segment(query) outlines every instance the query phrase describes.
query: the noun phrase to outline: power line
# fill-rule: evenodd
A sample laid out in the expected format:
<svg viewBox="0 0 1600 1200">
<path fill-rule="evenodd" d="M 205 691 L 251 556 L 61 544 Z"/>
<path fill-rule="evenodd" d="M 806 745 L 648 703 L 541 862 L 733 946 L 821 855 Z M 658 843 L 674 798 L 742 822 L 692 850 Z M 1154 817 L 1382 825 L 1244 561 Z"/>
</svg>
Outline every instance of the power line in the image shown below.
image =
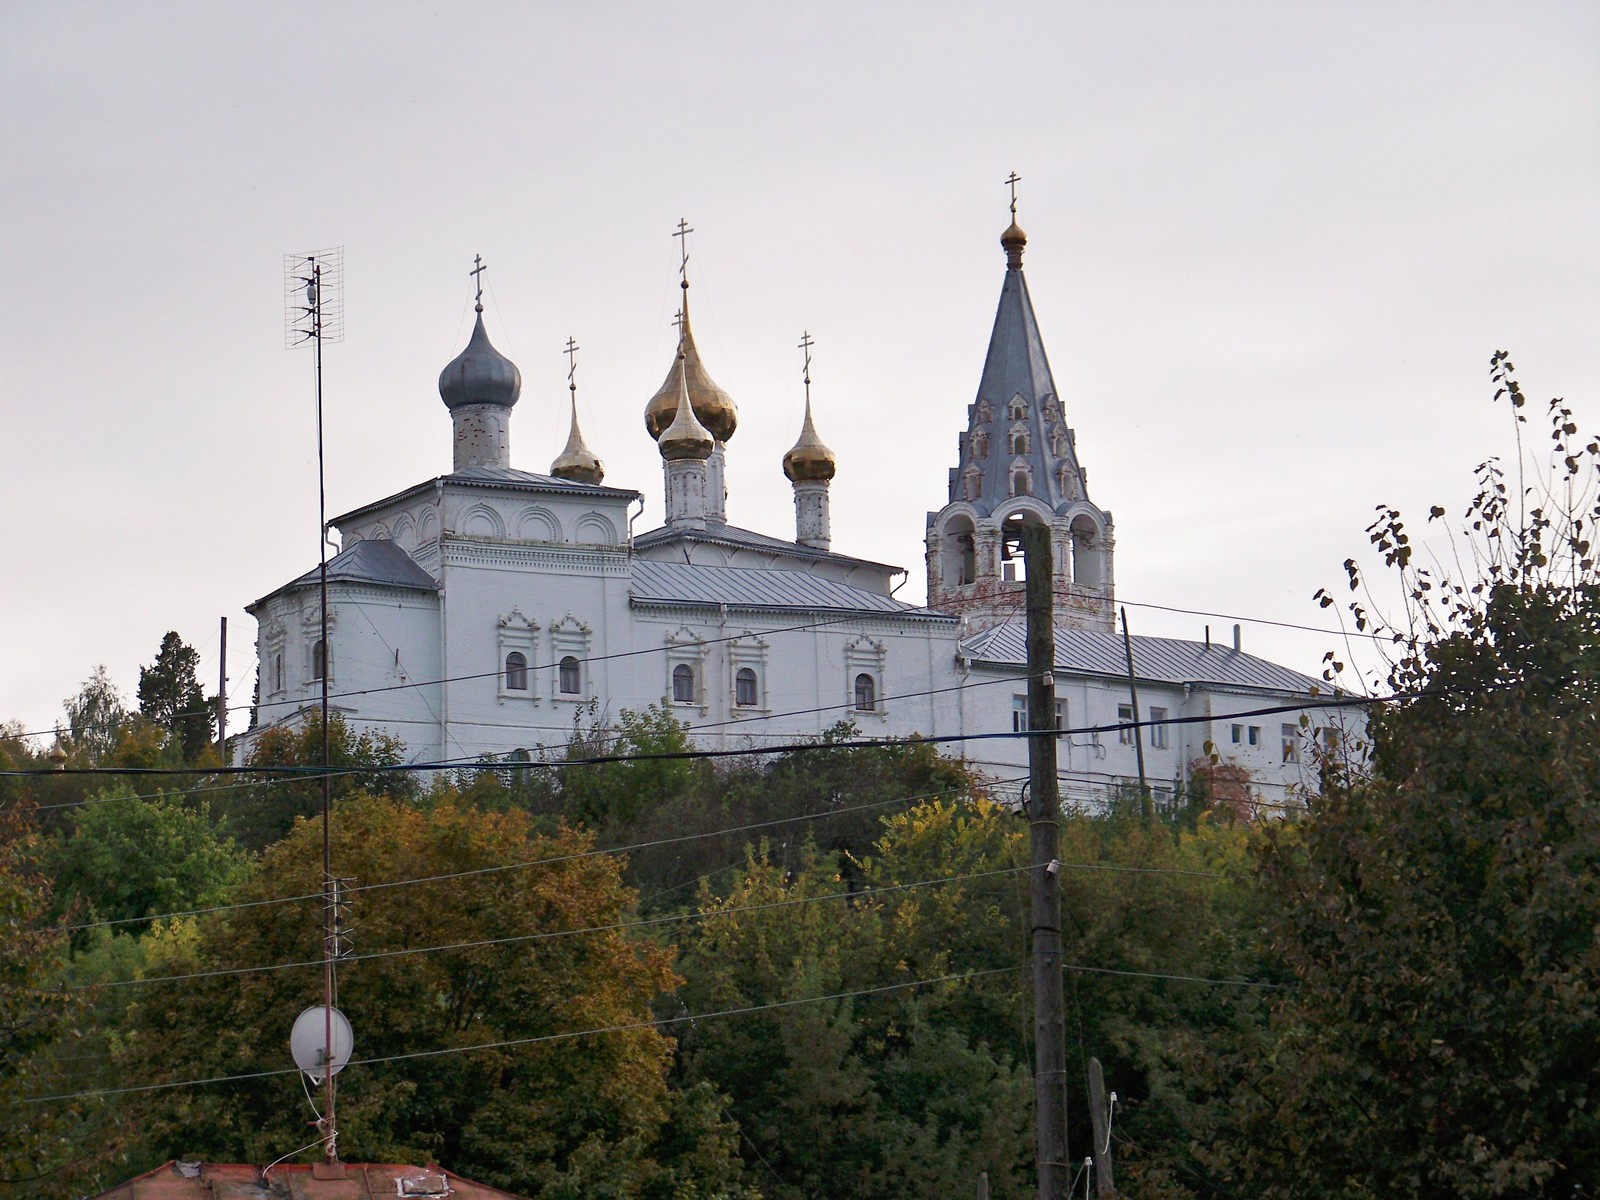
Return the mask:
<svg viewBox="0 0 1600 1200">
<path fill-rule="evenodd" d="M 897 796 L 860 805 L 772 819 L 711 831 L 705 831 L 614 847 L 599 848 L 557 856 L 465 871 L 411 878 L 349 888 L 348 892 L 377 890 L 555 864 L 587 858 L 628 853 L 691 841 L 734 835 L 754 830 L 854 813 L 897 804 L 912 804 L 966 793 L 967 787 L 957 786 L 905 797 Z M 59 927 L 59 932 L 68 933 L 121 925 L 136 924 L 314 899 L 323 900 L 324 892 L 286 897 L 273 898 L 128 918 L 124 918 Z"/>
<path fill-rule="evenodd" d="M 1422 698 L 1445 698 L 1467 692 L 1423 691 L 1379 696 L 1309 698 L 1303 701 L 1221 713 L 1043 729 L 903 737 L 808 740 L 775 745 L 732 749 L 698 749 L 554 760 L 440 761 L 421 763 L 387 764 L 338 770 L 372 772 L 431 772 L 443 770 L 499 770 L 556 769 L 644 761 L 709 760 L 770 755 L 960 743 L 1108 733 L 1139 728 L 1207 723 L 1223 719 L 1378 705 Z M 0 777 L 32 777 L 101 775 L 154 776 L 231 775 L 288 775 L 317 778 L 328 771 L 321 766 L 268 766 L 151 768 L 115 767 L 10 770 L 0 771 Z"/>
<path fill-rule="evenodd" d="M 847 891 L 839 891 L 763 903 L 671 914 L 637 920 L 421 947 L 410 947 L 349 955 L 339 959 L 342 966 L 368 961 L 513 945 L 571 937 L 652 928 L 694 921 L 706 921 L 737 914 L 761 912 L 839 900 L 868 901 L 884 895 L 1005 875 L 1010 877 L 1029 869 L 1024 865 Z M 238 967 L 74 985 L 68 991 L 86 991 L 102 987 L 115 988 L 274 972 L 321 965 L 321 959 Z M 1221 879 L 1223 873 L 1193 869 L 1127 866 L 1118 864 L 1060 862 L 1060 869 Z"/>
<path fill-rule="evenodd" d="M 1019 967 L 1006 966 L 814 996 L 645 1021 L 626 1022 L 601 1027 L 492 1042 L 351 1060 L 347 1067 L 369 1066 L 465 1053 L 507 1049 L 618 1033 L 631 1032 L 738 1016 L 950 983 L 959 983 L 1018 971 Z M 22 1098 L 28 1103 L 45 1103 L 246 1081 L 298 1073 L 298 1068 L 281 1068 L 263 1071 L 231 1074 L 186 1080 Z M 1229 979 L 1090 967 L 1077 964 L 1063 964 L 1063 971 L 1097 973 L 1219 986 L 1278 987 L 1282 985 L 1249 980 Z"/>
</svg>

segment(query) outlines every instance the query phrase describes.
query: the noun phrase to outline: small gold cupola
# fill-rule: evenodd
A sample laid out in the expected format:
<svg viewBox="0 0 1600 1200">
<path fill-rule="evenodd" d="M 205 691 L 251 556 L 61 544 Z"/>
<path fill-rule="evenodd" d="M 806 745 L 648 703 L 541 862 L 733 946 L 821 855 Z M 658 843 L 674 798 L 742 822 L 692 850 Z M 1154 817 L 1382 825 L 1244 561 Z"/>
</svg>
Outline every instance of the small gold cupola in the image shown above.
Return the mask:
<svg viewBox="0 0 1600 1200">
<path fill-rule="evenodd" d="M 673 421 L 678 405 L 680 391 L 686 391 L 698 420 L 718 442 L 727 442 L 736 430 L 738 421 L 737 409 L 730 395 L 711 379 L 702 362 L 693 337 L 689 314 L 689 282 L 685 278 L 681 283 L 683 302 L 679 317 L 680 325 L 679 351 L 662 385 L 646 405 L 645 422 L 651 437 L 658 439 Z"/>
<path fill-rule="evenodd" d="M 571 401 L 571 415 L 569 436 L 564 448 L 551 467 L 551 476 L 569 481 L 598 485 L 604 480 L 604 464 L 585 444 L 579 426 L 576 407 L 575 356 L 578 349 L 574 339 L 569 337 L 566 349 L 569 360 L 569 390 Z"/>
</svg>

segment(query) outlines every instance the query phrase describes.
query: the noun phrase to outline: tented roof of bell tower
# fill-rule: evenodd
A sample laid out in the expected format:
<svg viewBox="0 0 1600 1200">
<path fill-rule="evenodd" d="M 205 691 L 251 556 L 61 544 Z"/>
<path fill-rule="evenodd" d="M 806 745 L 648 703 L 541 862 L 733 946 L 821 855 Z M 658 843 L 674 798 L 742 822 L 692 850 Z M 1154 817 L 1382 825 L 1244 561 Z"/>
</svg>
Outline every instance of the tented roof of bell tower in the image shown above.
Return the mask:
<svg viewBox="0 0 1600 1200">
<path fill-rule="evenodd" d="M 968 407 L 968 430 L 962 435 L 958 467 L 950 475 L 950 501 L 966 500 L 987 515 L 1016 495 L 1033 495 L 1058 512 L 1087 497 L 1084 477 L 1056 388 L 1021 266 L 1022 232 L 1013 224 L 1002 238 L 1009 260 L 975 403 Z"/>
</svg>

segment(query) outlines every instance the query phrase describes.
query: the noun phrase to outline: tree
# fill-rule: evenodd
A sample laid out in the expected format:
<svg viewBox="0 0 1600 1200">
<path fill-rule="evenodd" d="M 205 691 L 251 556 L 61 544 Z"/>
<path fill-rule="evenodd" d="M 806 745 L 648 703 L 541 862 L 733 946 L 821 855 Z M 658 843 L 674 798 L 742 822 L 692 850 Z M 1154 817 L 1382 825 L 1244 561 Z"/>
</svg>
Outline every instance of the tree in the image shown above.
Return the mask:
<svg viewBox="0 0 1600 1200">
<path fill-rule="evenodd" d="M 312 769 L 322 764 L 322 728 L 319 714 L 312 713 L 300 727 L 275 726 L 262 731 L 254 743 L 246 765 L 264 769 L 261 775 L 222 794 L 215 809 L 222 827 L 246 850 L 257 851 L 288 835 L 297 819 L 321 812 L 322 778 Z M 332 796 L 336 801 L 348 796 L 374 795 L 409 801 L 420 792 L 417 776 L 407 771 L 388 769 L 406 763 L 406 748 L 398 739 L 379 733 L 352 730 L 339 714 L 333 714 L 328 725 Z"/>
<path fill-rule="evenodd" d="M 49 918 L 50 886 L 36 862 L 36 843 L 25 807 L 12 804 L 0 810 L 0 958 L 0 1196 L 42 1196 L 72 1194 L 72 1183 L 110 1148 L 87 1135 L 96 1103 L 83 1099 L 41 1103 L 37 1098 L 67 1090 L 51 1056 L 57 1044 L 73 1033 L 80 1002 L 55 985 L 64 955 L 65 938 Z"/>
<path fill-rule="evenodd" d="M 339 1077 L 340 1149 L 348 1158 L 445 1161 L 462 1172 L 525 1194 L 566 1198 L 599 1192 L 625 1198 L 659 1193 L 708 1194 L 712 1179 L 737 1177 L 727 1130 L 692 1103 L 675 1104 L 663 1073 L 673 1045 L 652 1026 L 648 1002 L 675 983 L 668 952 L 626 934 L 632 902 L 613 857 L 593 853 L 590 839 L 569 829 L 535 835 L 524 812 L 487 813 L 440 804 L 425 812 L 386 799 L 356 796 L 343 800 L 333 814 L 333 869 L 355 879 L 349 902 L 357 954 L 339 972 L 339 1004 L 354 1021 L 359 1059 Z M 128 1077 L 149 1082 L 277 1070 L 287 1064 L 284 1040 L 296 1013 L 321 998 L 321 899 L 271 902 L 321 893 L 320 822 L 303 821 L 263 855 L 258 873 L 234 895 L 245 906 L 203 921 L 195 962 L 203 971 L 302 963 L 299 967 L 144 985 L 125 1064 Z M 299 1083 L 276 1076 L 154 1094 L 140 1120 L 158 1154 L 197 1152 L 209 1157 L 264 1162 L 307 1140 Z"/>
<path fill-rule="evenodd" d="M 1262 887 L 1282 900 L 1265 926 L 1297 986 L 1274 999 L 1270 1036 L 1232 1057 L 1239 1125 L 1206 1152 L 1214 1167 L 1256 1196 L 1593 1196 L 1600 1173 L 1600 720 L 1600 584 L 1590 543 L 1600 511 L 1600 439 L 1580 440 L 1569 408 L 1552 403 L 1552 471 L 1518 486 L 1488 462 L 1451 555 L 1464 572 L 1456 576 L 1420 561 L 1399 513 L 1383 505 L 1370 535 L 1400 584 L 1404 614 L 1392 625 L 1375 618 L 1365 595 L 1350 606 L 1359 628 L 1374 628 L 1396 648 L 1384 682 L 1405 699 L 1373 714 L 1371 778 L 1331 776 L 1305 821 L 1272 831 L 1262 856 Z M 1523 398 L 1503 354 L 1494 356 L 1493 375 L 1521 426 Z M 1361 590 L 1364 576 L 1351 561 L 1350 586 Z"/>
<path fill-rule="evenodd" d="M 167 730 L 178 747 L 185 762 L 192 762 L 212 739 L 213 715 L 197 677 L 199 653 L 183 642 L 176 631 L 168 631 L 162 640 L 154 663 L 140 669 L 138 692 L 139 710 L 142 716 Z"/>
<path fill-rule="evenodd" d="M 142 799 L 125 790 L 100 793 L 76 810 L 75 830 L 57 833 L 46 842 L 43 861 L 55 883 L 56 910 L 73 909 L 76 921 L 127 921 L 220 902 L 249 872 L 249 860 L 230 839 L 217 836 L 204 803 L 193 809 L 171 798 Z"/>
<path fill-rule="evenodd" d="M 73 748 L 85 756 L 92 766 L 113 750 L 128 716 L 125 701 L 110 678 L 104 665 L 98 665 L 76 695 L 63 702 Z"/>
</svg>

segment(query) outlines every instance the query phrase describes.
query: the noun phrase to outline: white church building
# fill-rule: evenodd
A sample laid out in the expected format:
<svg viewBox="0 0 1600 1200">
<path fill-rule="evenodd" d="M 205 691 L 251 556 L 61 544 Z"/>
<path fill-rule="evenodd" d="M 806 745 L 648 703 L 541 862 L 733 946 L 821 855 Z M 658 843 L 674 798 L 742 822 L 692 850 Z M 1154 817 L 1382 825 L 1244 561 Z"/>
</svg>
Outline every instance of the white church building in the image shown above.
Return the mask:
<svg viewBox="0 0 1600 1200">
<path fill-rule="evenodd" d="M 1312 778 L 1309 745 L 1337 716 L 1266 711 L 1307 701 L 1317 681 L 1222 643 L 1133 636 L 1130 651 L 1114 627 L 1114 529 L 1110 512 L 1094 504 L 1049 366 L 1021 266 L 1026 237 L 1013 219 L 1000 240 L 1007 260 L 992 334 L 940 509 L 928 515 L 925 533 L 927 607 L 897 601 L 890 588 L 903 569 L 834 550 L 828 498 L 836 460 L 816 432 L 808 401 L 800 436 L 781 464 L 793 488 L 796 518 L 792 538 L 728 524 L 723 466 L 738 424 L 734 400 L 710 378 L 693 339 L 685 275 L 677 352 L 643 418 L 664 462 L 665 524 L 647 532 L 631 532 L 641 492 L 603 482 L 603 466 L 582 440 L 573 404 L 569 441 L 546 474 L 512 467 L 509 424 L 522 385 L 518 368 L 491 345 L 480 314 L 466 347 L 441 373 L 438 389 L 451 418 L 454 469 L 334 518 L 342 550 L 328 562 L 327 648 L 322 645 L 318 569 L 282 585 L 247 607 L 259 624 L 256 722 L 234 748 L 242 762 L 262 729 L 316 712 L 326 669 L 332 709 L 352 725 L 400 738 L 413 762 L 453 764 L 563 747 L 580 721 L 664 703 L 701 747 L 737 749 L 796 743 L 849 719 L 864 737 L 929 737 L 996 778 L 1026 771 L 1027 739 L 1003 736 L 1026 728 L 1021 562 L 1007 553 L 1001 524 L 1017 517 L 1049 526 L 1054 564 L 1058 761 L 1064 798 L 1092 803 L 1137 778 L 1141 751 L 1150 785 L 1170 795 L 1213 750 L 1261 799 L 1275 803 Z"/>
</svg>

